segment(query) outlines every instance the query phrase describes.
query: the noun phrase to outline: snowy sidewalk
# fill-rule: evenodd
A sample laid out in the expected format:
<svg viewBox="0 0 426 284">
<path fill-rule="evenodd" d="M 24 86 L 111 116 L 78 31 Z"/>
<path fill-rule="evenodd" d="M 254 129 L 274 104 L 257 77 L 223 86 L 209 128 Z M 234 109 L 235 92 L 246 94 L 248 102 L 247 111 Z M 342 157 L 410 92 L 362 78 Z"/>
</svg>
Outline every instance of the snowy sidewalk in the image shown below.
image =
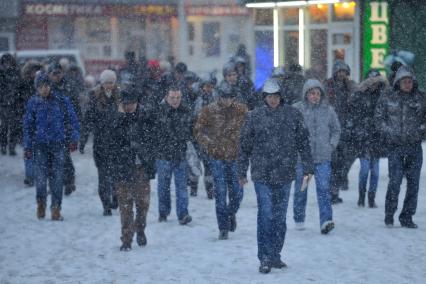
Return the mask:
<svg viewBox="0 0 426 284">
<path fill-rule="evenodd" d="M 134 241 L 132 252 L 120 252 L 120 223 L 118 212 L 114 211 L 112 217 L 103 217 L 101 206 L 97 193 L 97 177 L 91 153 L 85 155 L 73 154 L 77 173 L 77 190 L 69 197 L 64 197 L 62 212 L 65 218 L 65 222 L 51 222 L 49 213 L 43 222 L 36 219 L 35 189 L 23 187 L 23 161 L 19 158 L 0 156 L 0 206 L 2 214 L 0 218 L 0 283 L 218 283 L 415 283 L 426 283 L 426 192 L 426 166 L 423 167 L 420 187 L 418 207 L 414 220 L 420 227 L 416 230 L 400 228 L 396 215 L 395 229 L 387 229 L 384 225 L 384 199 L 387 183 L 387 160 L 382 160 L 377 202 L 379 209 L 357 208 L 357 176 L 359 165 L 356 161 L 350 174 L 350 190 L 342 193 L 344 203 L 334 207 L 335 230 L 327 237 L 320 234 L 314 184 L 309 190 L 306 231 L 295 231 L 291 202 L 288 210 L 286 242 L 282 255 L 289 268 L 282 270 L 274 270 L 268 275 L 258 274 L 256 235 L 256 199 L 252 183 L 246 188 L 242 206 L 237 216 L 238 225 L 236 233 L 231 233 L 228 241 L 217 241 L 218 232 L 213 201 L 207 199 L 204 189 L 200 189 L 198 197 L 190 198 L 190 212 L 194 221 L 188 226 L 178 226 L 174 204 L 168 223 L 158 223 L 156 183 L 152 182 L 150 207 L 146 232 L 148 240 L 148 246 L 140 249 Z M 405 190 L 405 180 L 399 203 L 401 209 Z"/>
</svg>

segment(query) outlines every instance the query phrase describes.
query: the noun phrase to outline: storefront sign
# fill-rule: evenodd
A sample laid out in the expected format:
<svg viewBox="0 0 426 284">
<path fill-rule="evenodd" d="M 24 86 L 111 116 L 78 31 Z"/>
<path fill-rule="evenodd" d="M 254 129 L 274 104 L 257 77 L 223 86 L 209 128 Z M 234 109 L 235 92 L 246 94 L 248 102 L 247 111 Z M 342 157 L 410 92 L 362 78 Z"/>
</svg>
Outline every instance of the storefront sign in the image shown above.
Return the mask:
<svg viewBox="0 0 426 284">
<path fill-rule="evenodd" d="M 245 16 L 249 15 L 249 11 L 247 8 L 238 6 L 188 6 L 186 9 L 186 14 L 189 16 Z"/>
<path fill-rule="evenodd" d="M 169 17 L 173 16 L 177 16 L 177 10 L 176 6 L 168 5 L 89 5 L 59 4 L 25 4 L 23 11 L 24 15 L 35 16 L 141 16 L 139 15 L 148 16 L 165 16 Z"/>
<path fill-rule="evenodd" d="M 388 1 L 383 1 L 366 0 L 364 10 L 364 35 L 363 39 L 364 43 L 363 46 L 364 50 L 363 55 L 363 74 L 365 75 L 372 68 L 378 69 L 383 72 L 385 71 L 384 60 L 389 51 L 390 35 L 389 10 L 389 5 Z"/>
</svg>

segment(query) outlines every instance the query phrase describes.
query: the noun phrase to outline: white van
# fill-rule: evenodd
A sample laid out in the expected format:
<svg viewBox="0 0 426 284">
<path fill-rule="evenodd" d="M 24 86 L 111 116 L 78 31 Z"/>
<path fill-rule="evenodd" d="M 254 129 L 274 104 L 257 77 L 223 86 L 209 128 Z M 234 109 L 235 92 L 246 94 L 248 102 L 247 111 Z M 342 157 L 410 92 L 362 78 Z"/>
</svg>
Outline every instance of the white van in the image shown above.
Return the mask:
<svg viewBox="0 0 426 284">
<path fill-rule="evenodd" d="M 19 66 L 23 66 L 28 60 L 36 60 L 40 62 L 49 64 L 53 62 L 58 62 L 62 58 L 67 58 L 71 64 L 74 64 L 81 68 L 84 77 L 85 73 L 85 68 L 82 59 L 78 50 L 70 49 L 57 49 L 53 50 L 51 49 L 49 50 L 22 50 L 9 52 L 14 55 L 15 55 Z"/>
</svg>

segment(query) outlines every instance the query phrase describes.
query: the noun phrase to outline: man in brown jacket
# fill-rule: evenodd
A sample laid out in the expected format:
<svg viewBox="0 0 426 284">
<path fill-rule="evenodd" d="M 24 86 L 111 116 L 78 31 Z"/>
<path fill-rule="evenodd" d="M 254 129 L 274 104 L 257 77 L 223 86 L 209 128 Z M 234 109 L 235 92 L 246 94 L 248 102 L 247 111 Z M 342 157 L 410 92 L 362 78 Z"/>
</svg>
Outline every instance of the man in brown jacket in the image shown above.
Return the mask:
<svg viewBox="0 0 426 284">
<path fill-rule="evenodd" d="M 194 135 L 199 144 L 205 149 L 210 158 L 210 163 L 213 175 L 216 203 L 216 212 L 219 230 L 219 239 L 223 240 L 228 238 L 228 231 L 234 232 L 236 228 L 236 215 L 243 197 L 243 190 L 238 181 L 236 164 L 238 144 L 241 128 L 248 110 L 246 106 L 236 101 L 237 92 L 228 84 L 222 84 L 219 90 L 219 100 L 203 108 L 198 116 L 194 130 Z M 227 191 L 229 191 L 229 204 L 227 204 Z"/>
</svg>

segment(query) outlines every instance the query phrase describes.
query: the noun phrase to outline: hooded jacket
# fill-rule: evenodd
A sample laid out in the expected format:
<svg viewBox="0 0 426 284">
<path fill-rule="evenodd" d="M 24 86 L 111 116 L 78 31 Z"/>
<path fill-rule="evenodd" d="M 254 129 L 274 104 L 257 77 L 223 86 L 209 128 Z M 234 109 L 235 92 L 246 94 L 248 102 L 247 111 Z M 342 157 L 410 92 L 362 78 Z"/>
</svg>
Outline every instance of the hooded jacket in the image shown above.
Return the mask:
<svg viewBox="0 0 426 284">
<path fill-rule="evenodd" d="M 271 186 L 289 184 L 295 177 L 295 168 L 299 154 L 301 158 L 305 175 L 313 172 L 313 164 L 309 140 L 309 133 L 304 124 L 302 115 L 298 110 L 291 106 L 285 105 L 280 105 L 275 110 L 266 105 L 257 108 L 248 114 L 240 135 L 240 142 L 238 158 L 238 174 L 239 178 L 246 178 L 249 163 L 251 166 L 251 179 L 255 182 L 259 182 Z"/>
<path fill-rule="evenodd" d="M 413 73 L 407 67 L 402 67 L 397 71 L 393 88 L 384 93 L 379 99 L 375 112 L 375 122 L 378 130 L 390 146 L 409 145 L 420 143 L 425 134 L 426 128 L 426 109 L 425 94 L 419 91 L 416 79 Z M 413 89 L 409 94 L 402 92 L 399 85 L 401 80 L 407 77 L 412 78 L 414 82 Z"/>
<path fill-rule="evenodd" d="M 309 131 L 310 139 L 309 138 L 314 163 L 320 163 L 331 160 L 331 156 L 339 141 L 341 130 L 339 121 L 337 115 L 332 107 L 327 102 L 322 84 L 318 80 L 310 79 L 303 85 L 303 101 L 294 104 L 294 107 L 298 109 L 302 113 L 305 125 Z M 317 87 L 321 92 L 321 98 L 320 103 L 316 105 L 309 102 L 307 98 L 307 92 L 312 89 Z"/>
<path fill-rule="evenodd" d="M 73 143 L 77 143 L 79 139 L 79 125 L 78 120 L 71 103 L 67 97 L 63 97 L 53 92 L 46 99 L 37 94 L 29 99 L 24 119 L 24 150 L 33 150 L 33 146 L 37 144 L 62 143 L 66 143 L 66 139 Z M 65 126 L 68 125 L 69 129 Z"/>
</svg>

